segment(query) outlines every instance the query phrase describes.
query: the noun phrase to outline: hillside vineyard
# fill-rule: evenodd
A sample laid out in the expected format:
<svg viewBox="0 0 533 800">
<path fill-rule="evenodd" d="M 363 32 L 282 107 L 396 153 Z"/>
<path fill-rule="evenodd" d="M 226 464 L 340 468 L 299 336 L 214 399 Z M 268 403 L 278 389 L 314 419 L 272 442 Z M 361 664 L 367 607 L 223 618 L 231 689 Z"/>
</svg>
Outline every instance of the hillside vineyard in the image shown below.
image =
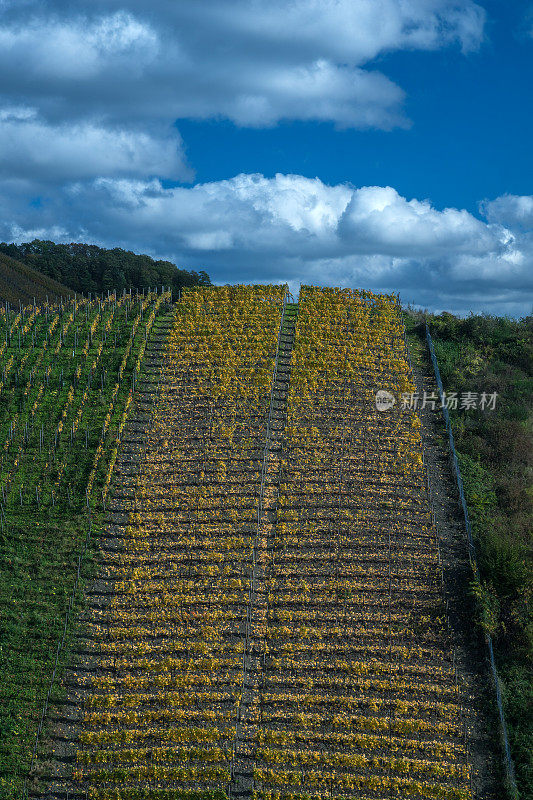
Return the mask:
<svg viewBox="0 0 533 800">
<path fill-rule="evenodd" d="M 146 360 L 144 390 L 154 401 L 136 469 L 119 453 L 113 480 L 108 538 L 102 550 L 99 578 L 106 591 L 92 597 L 83 636 L 93 667 L 80 678 L 77 700 L 83 711 L 72 778 L 54 783 L 52 793 L 70 792 L 96 800 L 253 798 L 263 800 L 434 798 L 465 800 L 471 797 L 465 705 L 469 702 L 455 667 L 454 646 L 442 598 L 438 545 L 426 489 L 418 412 L 397 402 L 388 412 L 376 410 L 375 391 L 414 392 L 397 297 L 350 290 L 302 288 L 298 306 L 288 302 L 286 286 L 233 287 L 189 289 L 175 306 L 168 334 Z"/>
<path fill-rule="evenodd" d="M 22 779 L 29 767 L 39 720 L 55 666 L 60 668 L 58 642 L 70 627 L 63 622 L 77 617 L 79 593 L 73 592 L 73 581 L 86 577 L 86 565 L 79 562 L 91 524 L 91 509 L 105 502 L 120 441 L 152 325 L 168 309 L 170 294 L 154 293 L 144 295 L 125 293 L 102 299 L 70 298 L 58 304 L 37 304 L 13 309 L 6 300 L 0 311 L 0 795 L 7 800 L 21 797 Z"/>
</svg>

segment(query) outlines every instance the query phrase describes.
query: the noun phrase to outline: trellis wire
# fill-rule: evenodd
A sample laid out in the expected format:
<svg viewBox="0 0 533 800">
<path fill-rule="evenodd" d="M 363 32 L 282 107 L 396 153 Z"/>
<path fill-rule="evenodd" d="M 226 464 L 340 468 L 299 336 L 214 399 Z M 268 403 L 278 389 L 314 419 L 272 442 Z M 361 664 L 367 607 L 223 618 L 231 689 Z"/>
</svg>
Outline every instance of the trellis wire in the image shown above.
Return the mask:
<svg viewBox="0 0 533 800">
<path fill-rule="evenodd" d="M 467 537 L 469 556 L 473 572 L 477 579 L 479 575 L 475 549 L 460 470 L 454 440 L 449 413 L 444 401 L 444 391 L 431 334 L 426 320 L 425 327 L 426 339 L 433 366 L 448 436 L 454 471 L 463 510 Z M 513 763 L 511 756 L 508 734 L 503 705 L 499 678 L 496 667 L 491 636 L 486 631 L 485 635 L 489 656 L 489 662 L 495 690 L 500 725 L 500 729 L 503 746 L 506 775 L 510 793 L 513 798 L 519 798 Z"/>
</svg>

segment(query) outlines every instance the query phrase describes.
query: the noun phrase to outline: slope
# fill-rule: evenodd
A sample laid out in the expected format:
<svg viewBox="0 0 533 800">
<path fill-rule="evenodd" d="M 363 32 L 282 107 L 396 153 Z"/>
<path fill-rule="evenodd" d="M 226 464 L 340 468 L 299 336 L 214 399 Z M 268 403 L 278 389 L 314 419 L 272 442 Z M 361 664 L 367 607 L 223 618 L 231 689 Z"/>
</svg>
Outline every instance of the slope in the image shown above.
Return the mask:
<svg viewBox="0 0 533 800">
<path fill-rule="evenodd" d="M 45 305 L 13 311 L 0 306 L 0 676 L 0 798 L 20 798 L 23 778 L 28 770 L 46 695 L 52 703 L 57 697 L 57 680 L 49 693 L 52 673 L 61 669 L 67 651 L 58 647 L 58 641 L 68 646 L 73 624 L 79 614 L 79 590 L 90 571 L 90 558 L 82 558 L 91 528 L 97 528 L 102 496 L 106 494 L 110 475 L 152 322 L 163 313 L 161 308 L 170 296 L 152 294 L 145 297 L 128 295 L 103 301 L 74 300 L 55 306 Z"/>
<path fill-rule="evenodd" d="M 415 410 L 398 402 L 387 414 L 376 410 L 375 391 L 414 392 L 397 298 L 363 292 L 302 288 L 298 311 L 287 304 L 285 288 L 256 286 L 187 290 L 176 307 L 171 329 L 143 392 L 155 403 L 151 420 L 140 420 L 123 441 L 107 528 L 102 541 L 99 579 L 89 594 L 87 618 L 78 643 L 79 662 L 67 681 L 68 703 L 79 720 L 69 753 L 55 753 L 44 796 L 114 800 L 224 800 L 319 800 L 333 798 L 493 800 L 491 787 L 477 795 L 478 775 L 471 754 L 483 723 L 469 669 L 461 669 L 443 587 L 443 562 L 424 469 L 420 419 Z"/>
<path fill-rule="evenodd" d="M 182 288 L 199 285 L 206 286 L 211 284 L 209 276 L 203 271 L 198 272 L 179 269 L 176 265 L 169 261 L 156 260 L 145 254 L 139 254 L 119 248 L 105 249 L 93 244 L 79 243 L 55 243 L 51 241 L 32 240 L 32 242 L 17 244 L 0 243 L 0 252 L 5 254 L 83 294 L 104 293 L 111 290 L 121 293 L 125 289 L 147 289 L 158 286 L 171 286 L 175 298 Z"/>
<path fill-rule="evenodd" d="M 6 301 L 15 306 L 31 304 L 35 298 L 36 303 L 44 302 L 48 296 L 49 303 L 57 302 L 62 298 L 74 297 L 75 292 L 58 282 L 42 274 L 36 270 L 0 252 L 0 300 Z"/>
</svg>

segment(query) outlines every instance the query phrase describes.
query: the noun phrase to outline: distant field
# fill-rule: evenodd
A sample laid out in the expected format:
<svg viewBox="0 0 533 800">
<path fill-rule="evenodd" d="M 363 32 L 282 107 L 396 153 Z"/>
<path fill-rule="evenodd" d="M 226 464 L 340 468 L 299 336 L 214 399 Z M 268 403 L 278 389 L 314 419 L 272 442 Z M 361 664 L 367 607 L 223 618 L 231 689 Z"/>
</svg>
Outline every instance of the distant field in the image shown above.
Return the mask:
<svg viewBox="0 0 533 800">
<path fill-rule="evenodd" d="M 26 306 L 36 301 L 39 305 L 48 299 L 49 303 L 58 302 L 61 297 L 65 300 L 75 295 L 72 290 L 32 268 L 0 252 L 0 301 L 6 301 L 13 305 L 18 310 L 19 304 Z"/>
</svg>

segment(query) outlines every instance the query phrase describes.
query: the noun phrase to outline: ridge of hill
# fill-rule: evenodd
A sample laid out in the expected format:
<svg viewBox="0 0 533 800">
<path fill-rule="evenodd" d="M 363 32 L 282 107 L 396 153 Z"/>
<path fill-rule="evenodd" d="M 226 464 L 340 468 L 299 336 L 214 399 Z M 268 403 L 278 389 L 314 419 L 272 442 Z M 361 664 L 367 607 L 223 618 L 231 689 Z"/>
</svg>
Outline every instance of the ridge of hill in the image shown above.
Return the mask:
<svg viewBox="0 0 533 800">
<path fill-rule="evenodd" d="M 16 305 L 20 302 L 24 305 L 30 304 L 33 300 L 44 301 L 47 297 L 50 302 L 58 301 L 62 297 L 71 297 L 75 294 L 71 289 L 50 277 L 5 254 L 0 251 L 0 299 Z"/>
</svg>

